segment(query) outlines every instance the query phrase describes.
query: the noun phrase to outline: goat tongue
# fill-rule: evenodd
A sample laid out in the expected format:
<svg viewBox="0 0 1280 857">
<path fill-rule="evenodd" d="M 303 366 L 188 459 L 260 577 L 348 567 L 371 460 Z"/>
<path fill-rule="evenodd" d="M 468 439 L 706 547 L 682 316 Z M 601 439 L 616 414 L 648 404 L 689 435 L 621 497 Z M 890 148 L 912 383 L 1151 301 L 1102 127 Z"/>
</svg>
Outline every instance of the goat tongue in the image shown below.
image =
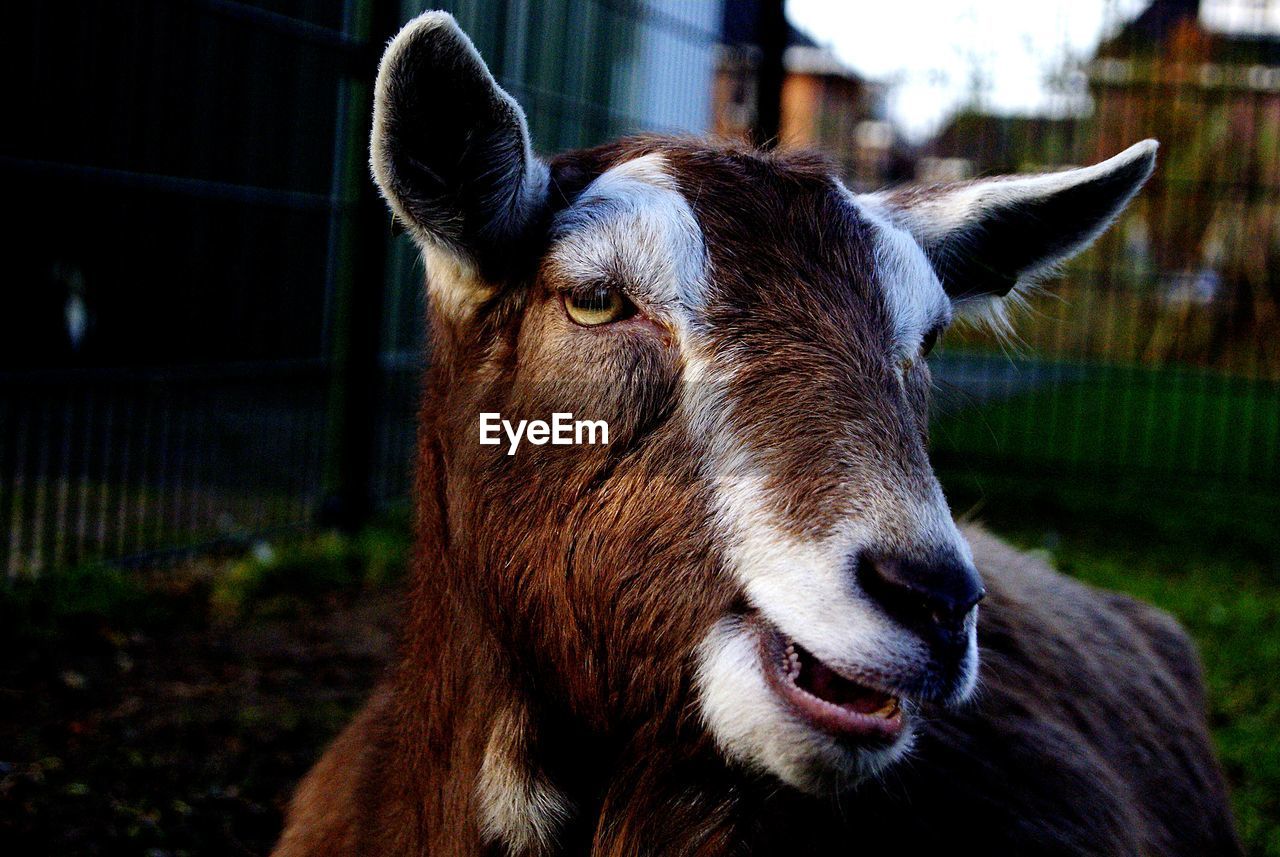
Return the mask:
<svg viewBox="0 0 1280 857">
<path fill-rule="evenodd" d="M 797 686 L 820 699 L 863 714 L 875 714 L 891 708 L 896 701 L 893 696 L 847 679 L 839 675 L 809 653 L 796 646 L 797 652 L 800 656 L 800 672 L 796 679 Z"/>
</svg>

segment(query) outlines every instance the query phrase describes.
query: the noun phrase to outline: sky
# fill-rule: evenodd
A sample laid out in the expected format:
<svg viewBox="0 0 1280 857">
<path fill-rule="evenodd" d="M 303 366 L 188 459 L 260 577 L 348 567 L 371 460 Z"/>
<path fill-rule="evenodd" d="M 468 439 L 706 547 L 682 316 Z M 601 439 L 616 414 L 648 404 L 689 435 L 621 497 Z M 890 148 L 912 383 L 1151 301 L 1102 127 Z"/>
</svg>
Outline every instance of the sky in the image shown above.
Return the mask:
<svg viewBox="0 0 1280 857">
<path fill-rule="evenodd" d="M 981 92 L 983 106 L 995 112 L 1010 113 L 1078 111 L 1088 99 L 1053 91 L 1045 82 L 1067 56 L 1087 57 L 1103 36 L 1111 34 L 1145 7 L 1149 0 L 787 0 L 787 12 L 792 23 L 832 49 L 841 60 L 866 77 L 895 83 L 888 101 L 889 115 L 913 141 L 927 137 L 959 106 L 970 101 L 975 89 Z"/>
</svg>

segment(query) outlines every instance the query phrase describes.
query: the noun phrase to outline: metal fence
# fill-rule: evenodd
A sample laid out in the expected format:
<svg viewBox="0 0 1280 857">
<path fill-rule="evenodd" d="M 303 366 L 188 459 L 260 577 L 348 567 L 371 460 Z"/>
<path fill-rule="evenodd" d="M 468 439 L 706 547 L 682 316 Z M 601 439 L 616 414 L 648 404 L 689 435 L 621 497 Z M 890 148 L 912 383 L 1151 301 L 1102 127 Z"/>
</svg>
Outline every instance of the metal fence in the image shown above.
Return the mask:
<svg viewBox="0 0 1280 857">
<path fill-rule="evenodd" d="M 1274 6 L 1249 6 L 1250 16 L 1218 21 L 1213 5 L 1155 0 L 1135 18 L 1111 31 L 1091 56 L 1064 62 L 1061 78 L 1063 100 L 1087 98 L 1093 109 L 1058 119 L 993 117 L 976 110 L 958 116 L 935 142 L 935 164 L 966 155 L 972 172 L 998 172 L 1100 160 L 1147 136 L 1161 140 L 1158 170 L 1122 219 L 1092 249 L 1031 300 L 1009 343 L 977 331 L 952 337 L 938 359 L 944 404 L 935 435 L 937 457 L 943 462 L 1061 474 L 1151 479 L 1165 486 L 1193 483 L 1275 492 L 1280 489 L 1280 35 Z"/>
<path fill-rule="evenodd" d="M 12 226 L 0 323 L 0 568 L 11 577 L 84 562 L 137 558 L 313 521 L 326 507 L 336 517 L 407 495 L 417 377 L 423 364 L 420 268 L 409 245 L 393 234 L 363 166 L 370 83 L 382 41 L 423 4 L 372 0 L 100 0 L 71 5 L 29 4 L 9 10 L 0 52 L 11 93 L 0 156 Z M 950 335 L 938 355 L 937 460 L 962 467 L 1203 481 L 1276 491 L 1280 471 L 1280 51 L 1277 40 L 1209 38 L 1179 24 L 1165 32 L 1121 32 L 1064 78 L 1089 91 L 1095 111 L 1087 118 L 1023 122 L 971 112 L 919 154 L 922 174 L 966 156 L 973 174 L 1095 160 L 1147 135 L 1163 140 L 1161 169 L 1129 217 L 1033 305 L 1012 345 L 980 333 Z M 457 0 L 442 5 L 454 12 L 504 84 L 525 105 L 537 147 L 549 153 L 641 129 L 697 130 L 709 120 L 720 4 L 654 0 Z"/>
<path fill-rule="evenodd" d="M 311 522 L 327 511 L 335 520 L 407 495 L 417 379 L 424 363 L 420 267 L 406 241 L 394 235 L 365 167 L 370 88 L 381 46 L 424 2 L 373 0 L 93 0 L 70 4 L 27 4 L 7 11 L 1 55 L 12 98 L 0 140 L 0 170 L 15 219 L 0 326 L 0 569 L 10 577 L 104 559 L 129 560 Z M 654 0 L 455 0 L 439 4 L 456 15 L 501 80 L 526 106 L 538 148 L 550 152 L 644 129 L 675 130 L 705 128 L 720 5 Z M 708 80 L 702 95 L 684 90 L 700 75 Z"/>
</svg>

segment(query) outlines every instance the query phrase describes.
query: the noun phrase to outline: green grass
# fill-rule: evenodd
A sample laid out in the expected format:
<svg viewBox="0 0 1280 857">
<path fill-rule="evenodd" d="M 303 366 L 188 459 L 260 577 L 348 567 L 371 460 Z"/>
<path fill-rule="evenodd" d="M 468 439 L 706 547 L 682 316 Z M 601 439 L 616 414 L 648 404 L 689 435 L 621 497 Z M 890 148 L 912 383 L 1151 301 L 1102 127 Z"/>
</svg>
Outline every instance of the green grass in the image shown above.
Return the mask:
<svg viewBox="0 0 1280 857">
<path fill-rule="evenodd" d="M 1016 459 L 1104 469 L 1116 465 L 1178 473 L 1204 473 L 1257 482 L 1280 479 L 1280 387 L 1274 383 L 1245 381 L 1199 371 L 1056 364 L 1048 364 L 1045 383 L 1007 398 L 952 408 L 934 422 L 933 437 L 936 458 L 948 460 L 981 455 L 996 460 Z"/>
<path fill-rule="evenodd" d="M 1042 384 L 1006 398 L 960 406 L 937 418 L 933 430 L 934 456 L 956 513 L 973 517 L 1024 547 L 1046 550 L 1060 570 L 1099 586 L 1125 591 L 1177 615 L 1198 643 L 1204 663 L 1210 703 L 1210 726 L 1231 785 L 1240 832 L 1250 854 L 1280 857 L 1280 524 L 1280 390 L 1275 383 L 1241 381 L 1209 372 L 1052 363 Z"/>
<path fill-rule="evenodd" d="M 1219 490 L 1163 489 L 1149 482 L 1080 483 L 1051 479 L 999 478 L 959 468 L 940 471 L 956 513 L 974 518 L 1023 547 L 1046 550 L 1060 570 L 1096 585 L 1127 592 L 1169 611 L 1183 623 L 1198 643 L 1205 669 L 1213 735 L 1231 786 L 1239 829 L 1249 854 L 1280 857 L 1280 526 L 1280 496 Z"/>
<path fill-rule="evenodd" d="M 409 549 L 409 526 L 406 508 L 385 514 L 353 536 L 334 530 L 290 533 L 273 541 L 260 540 L 242 555 L 227 559 L 177 559 L 177 571 L 134 569 L 93 562 L 37 575 L 23 575 L 0 586 L 0 643 L 16 646 L 55 645 L 85 628 L 115 627 L 150 631 L 199 618 L 234 619 L 248 613 L 287 616 L 305 611 L 316 599 L 335 594 L 382 588 L 397 582 L 404 575 Z"/>
<path fill-rule="evenodd" d="M 74 567 L 37 577 L 24 577 L 0 586 L 0 644 L 8 649 L 58 645 L 69 635 L 76 634 L 87 628 L 95 629 L 105 624 L 118 624 L 132 628 L 149 629 L 171 623 L 187 607 L 176 599 L 157 599 L 136 573 L 118 568 L 86 565 Z"/>
<path fill-rule="evenodd" d="M 400 516 L 385 519 L 352 535 L 330 530 L 306 538 L 286 540 L 275 544 L 262 543 L 244 556 L 231 563 L 212 584 L 210 602 L 213 614 L 226 620 L 249 612 L 289 616 L 307 609 L 312 601 L 327 594 L 387 586 L 402 577 L 406 566 L 409 546 L 407 519 Z"/>
</svg>

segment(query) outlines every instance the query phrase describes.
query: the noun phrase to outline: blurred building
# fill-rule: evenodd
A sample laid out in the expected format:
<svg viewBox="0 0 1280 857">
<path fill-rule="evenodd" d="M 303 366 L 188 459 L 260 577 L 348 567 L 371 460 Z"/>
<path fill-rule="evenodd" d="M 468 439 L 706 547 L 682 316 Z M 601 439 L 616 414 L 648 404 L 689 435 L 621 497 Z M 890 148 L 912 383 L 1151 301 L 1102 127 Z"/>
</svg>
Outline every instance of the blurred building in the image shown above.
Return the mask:
<svg viewBox="0 0 1280 857">
<path fill-rule="evenodd" d="M 1164 152 L 1184 160 L 1204 161 L 1219 153 L 1274 155 L 1274 150 L 1258 151 L 1256 142 L 1276 136 L 1280 114 L 1280 3 L 1251 0 L 1156 0 L 1116 35 L 1100 45 L 1087 71 L 1097 119 L 1096 147 L 1099 152 L 1112 151 L 1142 129 L 1157 128 L 1165 131 L 1165 144 L 1177 144 L 1178 152 Z M 1244 179 L 1278 183 L 1276 157 L 1234 158 L 1235 163 L 1222 165 Z"/>
<path fill-rule="evenodd" d="M 840 61 L 832 51 L 795 27 L 788 25 L 779 140 L 781 146 L 816 149 L 835 159 L 847 179 L 858 188 L 878 187 L 905 178 L 909 173 L 908 149 L 892 124 L 884 119 L 884 85 L 865 79 Z M 719 136 L 745 137 L 756 120 L 756 72 L 759 59 L 757 26 L 758 4 L 755 0 L 726 0 L 723 10 L 722 45 L 713 91 L 713 129 Z"/>
<path fill-rule="evenodd" d="M 1078 117 L 998 115 L 967 108 L 953 116 L 939 133 L 923 147 L 916 166 L 916 179 L 928 183 L 955 181 L 981 176 L 1040 170 L 1071 162 L 1075 155 L 1076 137 L 1082 123 Z"/>
<path fill-rule="evenodd" d="M 1163 302 L 1183 309 L 1162 321 L 1169 328 L 1157 336 L 1150 348 L 1164 356 L 1273 362 L 1276 352 L 1231 356 L 1238 342 L 1274 343 L 1280 332 L 1280 3 L 1249 0 L 1157 0 L 1099 48 L 1087 71 L 1095 110 L 1084 158 L 1108 155 L 1144 136 L 1161 139 L 1161 166 L 1145 197 L 1145 228 Z"/>
</svg>

